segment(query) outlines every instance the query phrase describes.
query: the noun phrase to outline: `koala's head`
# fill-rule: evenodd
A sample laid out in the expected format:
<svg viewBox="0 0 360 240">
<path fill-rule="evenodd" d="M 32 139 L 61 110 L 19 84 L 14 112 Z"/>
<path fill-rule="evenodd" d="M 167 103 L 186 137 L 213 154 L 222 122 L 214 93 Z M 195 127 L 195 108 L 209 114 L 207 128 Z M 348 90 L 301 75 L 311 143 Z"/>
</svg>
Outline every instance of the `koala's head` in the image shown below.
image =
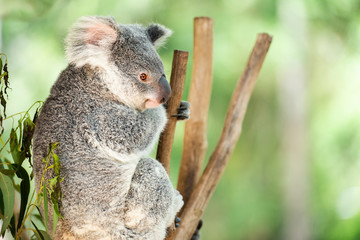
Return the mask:
<svg viewBox="0 0 360 240">
<path fill-rule="evenodd" d="M 171 31 L 163 26 L 158 24 L 152 24 L 144 28 L 140 25 L 125 25 L 117 24 L 112 18 L 106 17 L 84 17 L 74 24 L 66 39 L 66 53 L 69 63 L 79 67 L 86 65 L 90 65 L 90 67 L 100 69 L 101 73 L 101 79 L 119 102 L 142 111 L 148 108 L 156 107 L 167 101 L 171 93 L 170 87 L 165 77 L 163 64 L 159 56 L 156 51 L 156 48 L 162 45 L 165 41 L 167 37 L 171 35 Z"/>
</svg>

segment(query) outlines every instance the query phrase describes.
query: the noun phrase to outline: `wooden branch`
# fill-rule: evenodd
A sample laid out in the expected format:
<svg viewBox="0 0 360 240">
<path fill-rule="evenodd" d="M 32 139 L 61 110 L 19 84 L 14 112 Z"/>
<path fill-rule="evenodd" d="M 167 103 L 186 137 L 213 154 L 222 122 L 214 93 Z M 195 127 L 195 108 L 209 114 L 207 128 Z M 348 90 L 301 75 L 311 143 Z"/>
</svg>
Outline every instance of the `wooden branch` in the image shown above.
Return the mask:
<svg viewBox="0 0 360 240">
<path fill-rule="evenodd" d="M 201 173 L 203 162 L 207 147 L 206 128 L 207 130 L 207 119 L 211 93 L 212 77 L 212 57 L 213 35 L 213 19 L 206 17 L 199 17 L 194 19 L 194 40 L 193 67 L 190 91 L 188 100 L 191 104 L 191 118 L 186 122 L 185 126 L 184 143 L 180 169 L 177 188 L 183 197 L 184 203 L 189 199 L 190 195 L 199 179 Z"/>
<path fill-rule="evenodd" d="M 170 85 L 172 90 L 172 94 L 168 102 L 168 107 L 167 111 L 168 121 L 165 129 L 161 135 L 159 141 L 156 158 L 162 163 L 168 174 L 169 174 L 170 170 L 170 164 L 171 154 L 174 136 L 176 123 L 177 119 L 170 116 L 177 114 L 177 110 L 180 104 L 182 98 L 185 80 L 186 76 L 186 72 L 188 57 L 188 52 L 184 51 L 175 50 L 172 65 L 172 69 L 170 81 Z"/>
<path fill-rule="evenodd" d="M 216 148 L 211 156 L 208 164 L 204 172 L 194 190 L 181 216 L 182 221 L 180 226 L 175 233 L 175 240 L 181 240 L 190 239 L 195 230 L 209 200 L 214 191 L 230 157 L 233 151 L 242 129 L 242 124 L 250 97 L 260 70 L 270 45 L 272 37 L 267 34 L 259 34 L 257 40 L 242 76 L 238 83 L 234 92 L 229 106 L 221 136 Z"/>
</svg>

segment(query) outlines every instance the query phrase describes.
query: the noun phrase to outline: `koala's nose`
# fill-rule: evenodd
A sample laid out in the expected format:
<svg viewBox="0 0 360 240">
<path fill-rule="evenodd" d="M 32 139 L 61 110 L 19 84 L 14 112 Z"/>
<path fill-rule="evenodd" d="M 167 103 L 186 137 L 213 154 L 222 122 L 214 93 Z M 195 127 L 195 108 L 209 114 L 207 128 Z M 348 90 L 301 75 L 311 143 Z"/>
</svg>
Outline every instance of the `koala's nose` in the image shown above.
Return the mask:
<svg viewBox="0 0 360 240">
<path fill-rule="evenodd" d="M 166 102 L 167 102 L 171 95 L 171 89 L 169 84 L 164 75 L 160 78 L 159 83 L 159 87 L 160 93 L 159 91 L 160 99 L 160 103 L 162 104 Z"/>
</svg>

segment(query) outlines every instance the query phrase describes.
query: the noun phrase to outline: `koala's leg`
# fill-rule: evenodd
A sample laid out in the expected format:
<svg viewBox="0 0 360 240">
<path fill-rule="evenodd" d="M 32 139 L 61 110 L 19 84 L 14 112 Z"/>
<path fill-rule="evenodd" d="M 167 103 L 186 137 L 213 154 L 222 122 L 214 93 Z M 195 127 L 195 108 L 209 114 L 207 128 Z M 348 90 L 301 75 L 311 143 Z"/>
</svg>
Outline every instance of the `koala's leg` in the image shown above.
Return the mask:
<svg viewBox="0 0 360 240">
<path fill-rule="evenodd" d="M 131 182 L 130 189 L 126 198 L 124 221 L 125 226 L 133 233 L 137 233 L 143 237 L 138 239 L 164 239 L 167 227 L 173 223 L 176 213 L 179 211 L 183 204 L 181 195 L 174 189 L 166 172 L 162 165 L 157 160 L 147 158 L 140 160 L 137 166 Z"/>
</svg>

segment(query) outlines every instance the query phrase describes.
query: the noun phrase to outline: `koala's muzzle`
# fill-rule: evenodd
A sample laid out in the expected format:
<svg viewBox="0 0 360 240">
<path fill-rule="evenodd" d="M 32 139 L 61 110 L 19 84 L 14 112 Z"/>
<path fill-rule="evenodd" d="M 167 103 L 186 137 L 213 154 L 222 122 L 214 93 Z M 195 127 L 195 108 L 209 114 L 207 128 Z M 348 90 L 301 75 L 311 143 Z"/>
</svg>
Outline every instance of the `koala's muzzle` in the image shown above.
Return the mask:
<svg viewBox="0 0 360 240">
<path fill-rule="evenodd" d="M 162 104 L 166 102 L 167 102 L 171 95 L 171 89 L 169 84 L 164 75 L 160 78 L 159 83 L 159 87 L 160 93 L 159 91 L 160 103 Z"/>
<path fill-rule="evenodd" d="M 171 89 L 169 84 L 164 75 L 159 79 L 159 80 L 156 87 L 157 88 L 157 92 L 154 98 L 147 99 L 145 103 L 145 108 L 153 108 L 158 106 L 167 102 L 171 95 Z"/>
</svg>

